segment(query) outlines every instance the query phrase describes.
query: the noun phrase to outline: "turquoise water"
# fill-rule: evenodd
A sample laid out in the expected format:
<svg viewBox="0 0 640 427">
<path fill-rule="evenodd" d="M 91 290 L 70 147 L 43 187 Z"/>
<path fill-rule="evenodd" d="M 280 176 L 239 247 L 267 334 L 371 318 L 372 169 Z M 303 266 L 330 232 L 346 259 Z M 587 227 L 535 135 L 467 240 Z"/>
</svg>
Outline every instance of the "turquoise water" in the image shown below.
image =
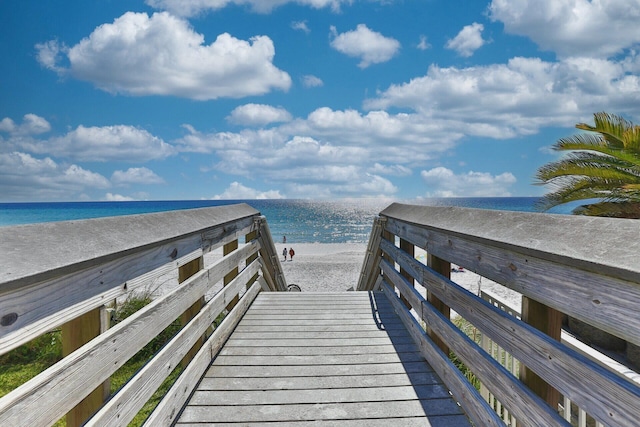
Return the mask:
<svg viewBox="0 0 640 427">
<path fill-rule="evenodd" d="M 267 217 L 274 240 L 280 241 L 285 234 L 288 242 L 327 243 L 367 242 L 374 216 L 390 203 L 374 199 L 355 199 L 331 201 L 291 200 L 257 200 L 235 201 L 226 200 L 166 201 L 98 202 L 17 203 L 0 203 L 0 226 L 5 226 L 34 223 L 83 219 L 225 205 L 242 202 L 250 205 Z M 535 197 L 512 197 L 508 198 L 458 198 L 426 199 L 419 201 L 420 204 L 442 206 L 457 206 L 490 209 L 534 212 Z"/>
</svg>

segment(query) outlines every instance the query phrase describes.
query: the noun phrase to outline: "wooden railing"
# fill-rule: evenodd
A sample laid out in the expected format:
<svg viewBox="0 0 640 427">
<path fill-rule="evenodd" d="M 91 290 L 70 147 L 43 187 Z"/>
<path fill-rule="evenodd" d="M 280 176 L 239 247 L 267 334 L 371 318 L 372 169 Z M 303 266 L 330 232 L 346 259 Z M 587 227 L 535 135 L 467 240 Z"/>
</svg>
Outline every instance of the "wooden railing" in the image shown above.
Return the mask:
<svg viewBox="0 0 640 427">
<path fill-rule="evenodd" d="M 266 221 L 255 209 L 243 204 L 230 206 L 139 215 L 0 228 L 0 354 L 4 354 L 53 329 L 61 328 L 65 358 L 0 399 L 0 426 L 31 426 L 50 425 L 66 415 L 67 425 L 127 425 L 176 367 L 182 366 L 182 372 L 145 423 L 150 426 L 170 424 L 216 353 L 260 290 L 286 291 L 287 287 Z M 183 324 L 179 332 L 115 393 L 109 394 L 108 379 L 133 356 L 178 318 Z M 151 286 L 168 276 L 174 278 L 175 286 L 109 330 L 105 308 L 114 301 Z M 218 327 L 215 322 L 222 314 L 226 315 Z"/>
<path fill-rule="evenodd" d="M 640 221 L 630 220 L 434 207 L 394 204 L 381 212 L 375 224 L 363 269 L 357 290 L 382 289 L 391 299 L 424 355 L 447 385 L 476 426 L 504 425 L 504 410 L 522 426 L 570 425 L 557 410 L 561 395 L 572 401 L 600 423 L 609 426 L 636 426 L 640 417 L 640 387 L 634 382 L 620 376 L 560 341 L 562 317 L 568 315 L 623 339 L 630 345 L 640 345 Z M 522 294 L 522 318 L 518 319 L 450 280 L 451 264 L 455 264 Z M 518 378 L 451 322 L 450 309 L 515 358 L 521 368 Z M 467 379 L 470 373 L 501 403 L 499 415 Z M 426 264 L 418 261 L 414 254 L 416 247 L 426 251 Z M 462 362 L 464 371 L 451 360 Z"/>
</svg>

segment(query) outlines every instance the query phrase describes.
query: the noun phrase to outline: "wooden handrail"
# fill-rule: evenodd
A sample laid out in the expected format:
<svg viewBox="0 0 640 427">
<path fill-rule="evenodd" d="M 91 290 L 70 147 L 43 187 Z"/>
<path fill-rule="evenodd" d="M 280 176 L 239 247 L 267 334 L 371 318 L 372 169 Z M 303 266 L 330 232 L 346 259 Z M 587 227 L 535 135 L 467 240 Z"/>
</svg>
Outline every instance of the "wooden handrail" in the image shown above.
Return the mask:
<svg viewBox="0 0 640 427">
<path fill-rule="evenodd" d="M 385 227 L 379 232 L 382 260 L 367 260 L 373 270 L 363 270 L 361 283 L 375 282 L 369 275 L 376 273 L 388 298 L 397 300 L 400 308 L 410 305 L 416 315 L 435 336 L 419 335 L 423 348 L 432 348 L 427 353 L 434 357 L 434 340 L 439 340 L 481 380 L 519 422 L 543 425 L 565 425 L 550 394 L 532 395 L 528 384 L 522 384 L 505 369 L 497 366 L 480 346 L 460 337 L 447 315 L 443 315 L 425 295 L 432 295 L 510 353 L 551 387 L 561 392 L 599 421 L 607 425 L 634 425 L 640 417 L 640 386 L 616 375 L 561 343 L 553 330 L 538 330 L 535 311 L 522 320 L 515 319 L 460 287 L 444 275 L 414 258 L 412 245 L 426 251 L 427 258 L 436 257 L 447 263 L 455 264 L 518 292 L 530 301 L 556 312 L 570 315 L 634 344 L 640 344 L 640 264 L 636 261 L 640 248 L 640 221 L 470 209 L 415 206 L 393 204 L 380 213 Z M 475 423 L 487 423 L 476 399 L 469 399 L 469 391 L 456 379 L 447 384 Z M 463 377 L 458 370 L 450 371 L 444 363 L 439 373 L 445 380 Z"/>
<path fill-rule="evenodd" d="M 256 210 L 244 204 L 231 206 L 48 224 L 0 228 L 0 319 L 0 355 L 53 328 L 66 323 L 115 299 L 149 286 L 159 277 L 180 272 L 179 286 L 165 293 L 111 329 L 105 331 L 51 367 L 0 399 L 0 425 L 25 426 L 52 424 L 69 411 L 184 312 L 199 301 L 198 308 L 185 319 L 181 331 L 103 406 L 100 401 L 77 411 L 81 418 L 98 411 L 88 420 L 75 417 L 71 424 L 104 425 L 126 425 L 137 413 L 193 345 L 199 341 L 202 346 L 176 382 L 182 385 L 173 394 L 185 394 L 184 385 L 195 386 L 194 375 L 202 375 L 205 357 L 211 358 L 260 290 L 287 290 L 282 278 L 275 280 L 277 286 L 269 287 L 263 277 L 282 270 L 261 257 L 265 247 L 274 247 L 265 221 Z M 209 265 L 203 265 L 203 255 L 225 245 L 239 247 Z M 213 322 L 225 311 L 231 300 L 238 302 L 219 327 L 210 334 Z M 226 277 L 225 286 L 211 298 L 211 288 Z M 49 245 L 58 242 L 63 248 L 42 250 L 42 242 Z M 167 408 L 176 403 L 165 403 L 158 410 L 163 418 Z M 30 248 L 43 259 L 27 257 Z M 236 245 L 239 237 L 248 240 L 242 245 Z"/>
</svg>

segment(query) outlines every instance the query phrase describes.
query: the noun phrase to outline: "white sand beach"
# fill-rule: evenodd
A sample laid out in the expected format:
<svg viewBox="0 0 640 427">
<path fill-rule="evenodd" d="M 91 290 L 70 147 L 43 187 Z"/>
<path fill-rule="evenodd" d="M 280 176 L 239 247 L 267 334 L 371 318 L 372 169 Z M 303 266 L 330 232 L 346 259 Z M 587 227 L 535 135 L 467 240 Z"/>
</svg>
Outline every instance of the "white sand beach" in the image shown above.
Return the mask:
<svg viewBox="0 0 640 427">
<path fill-rule="evenodd" d="M 288 284 L 297 284 L 303 292 L 338 291 L 345 291 L 357 285 L 365 254 L 367 245 L 363 243 L 327 244 L 313 243 L 286 244 L 278 243 L 276 247 L 278 254 L 282 253 L 283 247 L 289 249 L 293 247 L 295 254 L 292 261 L 288 255 L 286 262 L 280 257 L 281 264 Z M 451 280 L 474 294 L 478 294 L 479 289 L 490 292 L 503 302 L 515 308 L 519 309 L 521 302 L 520 294 L 465 269 L 459 272 L 456 265 L 452 265 L 457 270 L 451 273 Z M 424 263 L 424 253 L 418 250 L 415 256 Z"/>
</svg>

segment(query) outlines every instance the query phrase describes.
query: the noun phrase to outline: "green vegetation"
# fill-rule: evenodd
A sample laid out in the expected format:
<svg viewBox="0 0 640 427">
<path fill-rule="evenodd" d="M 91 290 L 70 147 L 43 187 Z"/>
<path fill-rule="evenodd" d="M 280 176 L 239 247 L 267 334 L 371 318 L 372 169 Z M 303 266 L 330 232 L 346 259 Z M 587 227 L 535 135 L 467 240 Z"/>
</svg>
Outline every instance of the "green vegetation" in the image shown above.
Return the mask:
<svg viewBox="0 0 640 427">
<path fill-rule="evenodd" d="M 595 125 L 591 126 L 583 123 L 576 124 L 576 128 L 590 132 L 560 139 L 553 147 L 554 150 L 571 152 L 558 161 L 542 166 L 536 173 L 537 185 L 549 184 L 554 190 L 544 196 L 538 206 L 540 210 L 545 211 L 553 207 L 570 202 L 597 199 L 595 203 L 581 205 L 572 212 L 580 215 L 634 218 L 640 218 L 640 127 L 618 116 L 602 112 L 594 114 Z"/>
<path fill-rule="evenodd" d="M 458 315 L 451 319 L 452 323 L 470 338 L 478 344 L 480 344 L 481 335 L 473 325 L 465 319 Z M 480 390 L 480 381 L 470 369 L 459 359 L 455 353 L 451 352 L 449 354 L 449 358 L 454 365 L 458 368 L 471 384 L 478 390 Z"/>
<path fill-rule="evenodd" d="M 37 375 L 62 358 L 62 351 L 61 334 L 59 329 L 45 334 L 0 357 L 0 398 Z M 180 323 L 177 319 L 159 335 L 143 348 L 111 377 L 111 394 L 115 393 L 122 386 L 167 342 L 180 330 Z M 157 405 L 183 370 L 179 365 L 163 383 L 130 424 L 132 426 L 140 426 Z M 152 301 L 150 294 L 140 294 L 128 298 L 118 306 L 115 315 L 114 324 L 119 323 Z M 58 426 L 66 426 L 63 418 L 54 425 Z"/>
</svg>

